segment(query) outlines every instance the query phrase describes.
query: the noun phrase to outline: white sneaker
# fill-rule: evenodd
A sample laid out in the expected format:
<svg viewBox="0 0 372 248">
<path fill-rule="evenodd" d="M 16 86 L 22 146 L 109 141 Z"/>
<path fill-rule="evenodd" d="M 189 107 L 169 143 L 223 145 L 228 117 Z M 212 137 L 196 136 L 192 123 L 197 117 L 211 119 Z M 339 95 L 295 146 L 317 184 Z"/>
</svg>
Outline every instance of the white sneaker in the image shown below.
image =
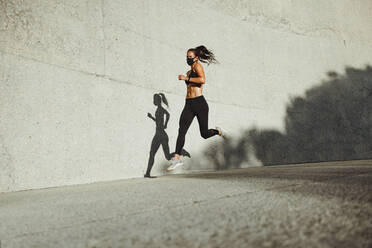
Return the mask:
<svg viewBox="0 0 372 248">
<path fill-rule="evenodd" d="M 226 130 L 219 126 L 215 126 L 217 127 L 215 128 L 221 132 L 221 135 L 219 135 L 226 139 L 227 137 L 228 139 L 228 135 L 226 131 Z"/>
<path fill-rule="evenodd" d="M 182 165 L 183 165 L 183 161 L 182 163 L 181 159 L 177 159 L 176 157 L 172 157 L 171 160 L 171 165 L 165 170 L 168 172 L 169 172 Z"/>
</svg>

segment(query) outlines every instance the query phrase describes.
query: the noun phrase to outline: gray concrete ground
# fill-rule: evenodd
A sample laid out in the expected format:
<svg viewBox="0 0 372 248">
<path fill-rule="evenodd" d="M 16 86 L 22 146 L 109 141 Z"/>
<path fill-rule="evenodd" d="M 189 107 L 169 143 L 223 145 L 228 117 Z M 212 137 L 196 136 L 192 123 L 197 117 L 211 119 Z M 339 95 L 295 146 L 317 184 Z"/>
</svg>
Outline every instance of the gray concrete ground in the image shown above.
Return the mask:
<svg viewBox="0 0 372 248">
<path fill-rule="evenodd" d="M 117 181 L 0 194 L 0 237 L 3 247 L 190 247 L 372 247 L 372 160 L 351 161 L 238 169 L 225 171 L 167 175 L 153 179 L 147 178 L 128 179 Z"/>
</svg>

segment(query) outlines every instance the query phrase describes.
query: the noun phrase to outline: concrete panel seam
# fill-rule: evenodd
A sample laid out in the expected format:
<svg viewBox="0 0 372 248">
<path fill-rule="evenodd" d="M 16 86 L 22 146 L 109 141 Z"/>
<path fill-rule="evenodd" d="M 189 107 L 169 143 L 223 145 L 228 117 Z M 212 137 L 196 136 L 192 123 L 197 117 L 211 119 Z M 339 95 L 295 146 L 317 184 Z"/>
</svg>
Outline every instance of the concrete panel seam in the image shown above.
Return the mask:
<svg viewBox="0 0 372 248">
<path fill-rule="evenodd" d="M 105 26 L 105 22 L 104 5 L 104 0 L 101 0 L 101 7 L 102 23 L 102 29 L 103 41 L 102 39 L 103 45 L 103 73 L 105 76 L 106 72 L 106 41 Z"/>
<path fill-rule="evenodd" d="M 19 57 L 28 60 L 34 61 L 34 62 L 52 66 L 63 69 L 80 73 L 90 76 L 100 77 L 107 80 L 118 83 L 123 83 L 132 86 L 149 90 L 158 91 L 162 91 L 162 92 L 176 96 L 184 96 L 184 94 L 177 94 L 173 92 L 167 90 L 149 87 L 147 87 L 129 82 L 104 75 L 101 74 L 74 69 L 60 65 L 56 64 L 49 63 L 32 58 L 21 55 L 3 51 L 0 50 L 0 53 L 6 54 Z M 225 103 L 217 101 L 210 99 L 206 99 L 210 102 L 211 102 L 227 106 L 233 106 L 245 109 L 251 109 L 264 110 L 264 108 L 262 108 L 254 106 L 246 106 L 238 104 L 232 103 Z"/>
</svg>

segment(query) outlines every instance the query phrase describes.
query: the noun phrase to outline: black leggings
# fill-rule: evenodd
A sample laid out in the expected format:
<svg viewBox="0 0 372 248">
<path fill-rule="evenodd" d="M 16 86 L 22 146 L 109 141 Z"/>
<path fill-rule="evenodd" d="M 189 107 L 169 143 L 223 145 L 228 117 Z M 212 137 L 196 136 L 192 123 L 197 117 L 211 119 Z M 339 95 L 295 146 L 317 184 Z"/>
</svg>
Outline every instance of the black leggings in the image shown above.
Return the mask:
<svg viewBox="0 0 372 248">
<path fill-rule="evenodd" d="M 181 155 L 181 151 L 184 145 L 185 141 L 185 137 L 186 133 L 192 122 L 194 117 L 197 116 L 199 124 L 200 133 L 203 138 L 206 139 L 215 135 L 219 134 L 218 129 L 208 129 L 208 117 L 209 107 L 203 95 L 192 98 L 186 98 L 184 107 L 179 120 L 179 128 L 177 140 L 176 145 L 176 149 L 175 153 Z"/>
</svg>

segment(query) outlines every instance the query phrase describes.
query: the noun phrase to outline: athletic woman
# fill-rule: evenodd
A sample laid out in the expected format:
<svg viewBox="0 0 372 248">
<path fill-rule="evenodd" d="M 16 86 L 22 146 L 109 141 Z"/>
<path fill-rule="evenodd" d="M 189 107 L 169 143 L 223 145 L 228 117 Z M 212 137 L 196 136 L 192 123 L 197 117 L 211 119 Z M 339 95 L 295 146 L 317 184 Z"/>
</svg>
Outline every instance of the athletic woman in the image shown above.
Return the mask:
<svg viewBox="0 0 372 248">
<path fill-rule="evenodd" d="M 198 118 L 200 133 L 203 138 L 207 139 L 213 136 L 218 135 L 226 138 L 226 131 L 217 125 L 215 129 L 208 129 L 208 114 L 209 108 L 205 98 L 202 94 L 203 88 L 206 81 L 203 66 L 198 62 L 209 63 L 218 63 L 212 51 L 208 50 L 205 46 L 202 45 L 195 48 L 189 48 L 186 55 L 187 57 L 187 63 L 192 68 L 188 71 L 186 76 L 182 75 L 177 76 L 179 80 L 184 80 L 187 87 L 187 92 L 184 107 L 179 120 L 178 138 L 177 136 L 175 153 L 171 160 L 171 165 L 165 170 L 168 172 L 183 164 L 182 160 L 180 159 L 181 151 L 185 142 L 185 136 L 195 116 Z"/>
</svg>

